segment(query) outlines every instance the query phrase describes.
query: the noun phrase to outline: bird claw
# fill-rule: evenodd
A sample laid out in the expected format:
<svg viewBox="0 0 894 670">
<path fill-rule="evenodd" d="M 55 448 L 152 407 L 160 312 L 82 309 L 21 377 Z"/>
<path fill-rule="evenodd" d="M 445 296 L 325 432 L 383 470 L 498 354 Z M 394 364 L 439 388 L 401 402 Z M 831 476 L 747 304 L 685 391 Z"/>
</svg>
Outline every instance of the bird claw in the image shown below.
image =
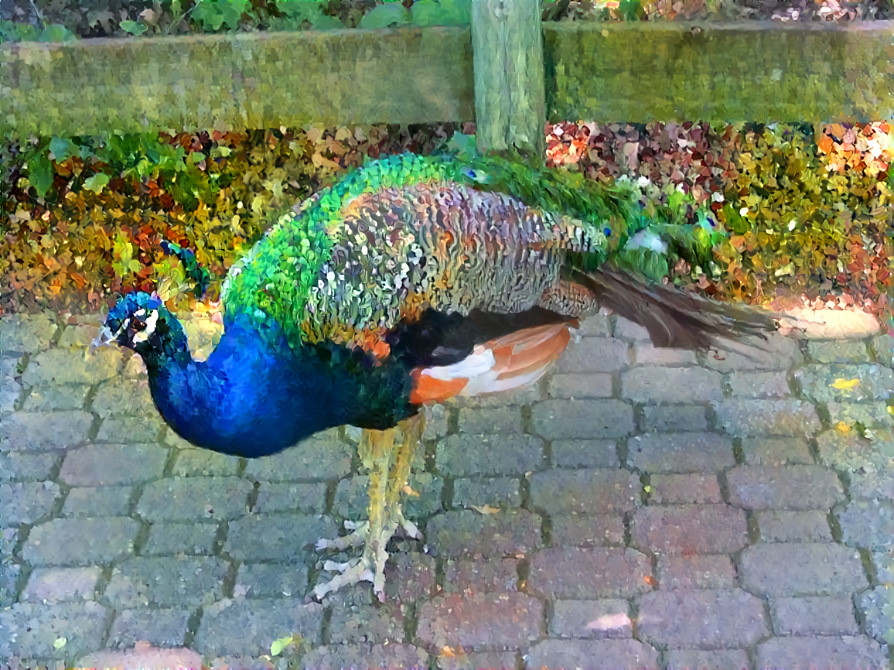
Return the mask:
<svg viewBox="0 0 894 670">
<path fill-rule="evenodd" d="M 372 583 L 376 596 L 380 601 L 384 602 L 384 578 L 378 580 L 373 566 L 368 565 L 368 557 L 364 557 L 351 562 L 340 563 L 332 561 L 326 561 L 323 566 L 324 570 L 338 573 L 330 580 L 316 586 L 313 590 L 313 598 L 320 601 L 330 593 L 334 593 L 345 586 L 356 584 L 363 581 L 368 581 Z"/>
</svg>

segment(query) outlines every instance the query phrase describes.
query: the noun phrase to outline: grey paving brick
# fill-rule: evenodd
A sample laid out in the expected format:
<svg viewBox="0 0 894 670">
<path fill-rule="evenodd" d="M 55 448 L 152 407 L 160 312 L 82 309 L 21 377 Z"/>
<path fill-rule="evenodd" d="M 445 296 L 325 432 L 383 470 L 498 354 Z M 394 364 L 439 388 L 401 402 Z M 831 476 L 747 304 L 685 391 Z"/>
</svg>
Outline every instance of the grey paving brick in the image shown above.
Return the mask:
<svg viewBox="0 0 894 670">
<path fill-rule="evenodd" d="M 112 624 L 106 646 L 122 649 L 133 648 L 139 641 L 145 641 L 156 647 L 169 648 L 182 646 L 187 632 L 190 610 L 184 607 L 170 607 L 172 608 L 126 609 L 118 612 Z"/>
<path fill-rule="evenodd" d="M 870 551 L 871 562 L 877 574 L 877 581 L 881 583 L 887 583 L 894 582 L 894 547 L 887 547 L 883 550 Z"/>
<path fill-rule="evenodd" d="M 816 437 L 820 463 L 833 467 L 838 470 L 847 470 L 858 474 L 866 469 L 867 465 L 874 467 L 886 478 L 891 471 L 890 459 L 894 451 L 894 431 L 884 429 L 874 430 L 875 440 L 864 439 L 854 430 L 845 432 L 835 429 L 825 431 Z"/>
<path fill-rule="evenodd" d="M 531 557 L 528 584 L 532 591 L 558 598 L 579 599 L 606 598 L 627 598 L 650 589 L 645 579 L 651 576 L 651 566 L 648 557 L 641 553 L 627 548 L 579 548 L 564 547 L 542 549 Z"/>
<path fill-rule="evenodd" d="M 629 639 L 612 640 L 546 640 L 534 645 L 525 656 L 525 668 L 531 670 L 570 668 L 591 668 L 595 670 L 606 670 L 620 668 L 635 668 L 650 669 L 659 667 L 657 651 L 637 640 Z"/>
<path fill-rule="evenodd" d="M 688 649 L 684 650 L 670 650 L 666 652 L 665 657 L 667 665 L 665 670 L 690 670 L 694 669 L 705 670 L 745 670 L 750 667 L 747 651 L 740 649 L 706 650 Z"/>
<path fill-rule="evenodd" d="M 0 571 L 0 609 L 12 606 L 17 600 L 18 593 L 17 592 L 19 578 L 22 572 L 22 566 L 18 564 L 8 563 L 4 562 Z"/>
<path fill-rule="evenodd" d="M 724 351 L 717 355 L 705 355 L 704 359 L 707 366 L 722 372 L 728 372 L 734 370 L 758 370 L 765 369 L 772 370 L 787 369 L 793 365 L 803 362 L 804 358 L 800 351 L 797 340 L 775 333 L 770 335 L 766 341 L 757 339 L 753 340 L 754 346 L 749 346 L 746 352 Z"/>
<path fill-rule="evenodd" d="M 749 465 L 777 466 L 795 464 L 810 464 L 814 462 L 807 439 L 791 437 L 787 438 L 757 437 L 755 438 L 743 438 L 741 442 L 745 463 Z"/>
<path fill-rule="evenodd" d="M 402 497 L 402 508 L 408 519 L 417 520 L 427 517 L 441 509 L 443 481 L 440 477 L 435 477 L 429 473 L 416 471 L 411 473 L 407 484 L 419 495 L 407 495 Z M 368 498 L 369 478 L 366 474 L 339 481 L 337 486 L 333 506 L 333 514 L 355 521 L 368 518 Z"/>
<path fill-rule="evenodd" d="M 820 363 L 865 363 L 869 361 L 869 354 L 865 342 L 861 340 L 808 340 L 807 345 L 807 352 L 811 360 Z"/>
<path fill-rule="evenodd" d="M 572 438 L 594 439 L 622 437 L 634 431 L 633 410 L 632 406 L 619 400 L 608 399 L 596 400 L 572 400 L 552 399 L 535 404 L 532 409 L 532 421 L 535 432 L 547 439 L 556 440 Z"/>
<path fill-rule="evenodd" d="M 436 580 L 437 564 L 434 557 L 418 552 L 404 551 L 391 551 L 385 570 L 386 582 L 386 601 L 398 600 L 404 602 L 414 601 L 431 595 L 436 589 Z M 371 598 L 371 591 L 366 592 Z"/>
<path fill-rule="evenodd" d="M 21 314 L 4 315 L 0 320 L 0 354 L 12 354 L 33 353 L 48 347 L 57 332 L 58 326 L 55 317 L 48 314 Z"/>
<path fill-rule="evenodd" d="M 326 500 L 326 485 L 320 482 L 304 483 L 282 482 L 262 482 L 259 488 L 256 504 L 252 511 L 259 513 L 290 512 L 325 512 Z"/>
<path fill-rule="evenodd" d="M 644 640 L 673 648 L 689 648 L 718 649 L 750 646 L 770 632 L 764 613 L 763 602 L 755 596 L 737 589 L 718 591 L 663 591 L 644 594 L 640 601 L 637 629 Z"/>
<path fill-rule="evenodd" d="M 85 400 L 90 387 L 82 384 L 70 384 L 66 385 L 34 387 L 24 400 L 23 409 L 28 412 L 35 411 L 83 410 L 85 404 Z"/>
<path fill-rule="evenodd" d="M 307 480 L 322 481 L 343 477 L 350 472 L 352 455 L 354 448 L 338 439 L 337 434 L 333 430 L 316 435 L 272 456 L 248 460 L 244 475 L 260 480 L 273 481 L 298 481 Z"/>
<path fill-rule="evenodd" d="M 871 344 L 873 350 L 875 351 L 877 360 L 890 367 L 894 367 L 894 337 L 886 334 L 880 334 L 872 339 Z"/>
<path fill-rule="evenodd" d="M 820 635 L 857 634 L 857 625 L 854 617 L 852 600 L 847 597 L 806 597 L 802 598 L 776 598 L 771 603 L 771 615 L 774 631 L 778 635 Z"/>
<path fill-rule="evenodd" d="M 158 413 L 154 413 L 137 416 L 126 416 L 116 415 L 108 417 L 101 422 L 96 438 L 96 442 L 127 443 L 146 443 L 157 442 L 159 438 L 166 430 L 164 422 Z"/>
<path fill-rule="evenodd" d="M 693 402 L 718 400 L 723 397 L 721 382 L 721 376 L 718 372 L 698 367 L 676 367 L 642 366 L 629 369 L 621 373 L 621 388 L 622 396 L 640 402 L 676 402 L 682 400 Z"/>
<path fill-rule="evenodd" d="M 674 554 L 703 553 L 729 553 L 739 550 L 747 544 L 747 526 L 744 512 L 726 505 L 701 505 L 652 506 L 639 509 L 634 513 L 633 544 L 644 551 Z"/>
<path fill-rule="evenodd" d="M 47 659 L 64 657 L 72 658 L 101 648 L 109 616 L 108 610 L 94 601 L 53 604 L 21 603 L 0 611 L 0 629 L 5 633 L 0 638 L 0 658 L 9 659 L 13 657 Z M 57 651 L 53 645 L 61 638 L 66 638 L 63 650 Z"/>
<path fill-rule="evenodd" d="M 24 480 L 39 481 L 50 479 L 53 472 L 62 459 L 62 454 L 57 452 L 9 452 L 0 454 L 0 481 L 20 481 Z"/>
<path fill-rule="evenodd" d="M 885 403 L 880 401 L 868 401 L 866 402 L 830 402 L 825 404 L 830 416 L 830 423 L 837 426 L 841 421 L 849 426 L 854 426 L 859 423 L 868 428 L 889 428 L 894 426 L 894 416 L 889 411 Z"/>
<path fill-rule="evenodd" d="M 209 519 L 233 519 L 246 513 L 248 505 L 248 497 L 252 490 L 252 484 L 244 479 L 233 477 L 192 477 L 190 478 L 167 478 L 147 483 L 137 505 L 137 512 L 145 519 L 152 522 L 165 521 Z"/>
<path fill-rule="evenodd" d="M 613 440 L 589 440 L 576 439 L 572 440 L 554 440 L 551 444 L 551 462 L 553 466 L 563 467 L 617 468 L 620 464 L 617 452 L 617 443 Z"/>
<path fill-rule="evenodd" d="M 835 512 L 835 516 L 841 528 L 843 541 L 850 546 L 877 549 L 882 549 L 891 545 L 894 534 L 894 503 L 889 501 L 855 500 L 842 509 Z"/>
<path fill-rule="evenodd" d="M 436 462 L 439 473 L 449 476 L 460 477 L 479 475 L 520 474 L 543 467 L 543 441 L 536 437 L 525 435 L 501 435 L 497 434 L 483 435 L 462 434 L 449 436 L 438 444 L 436 452 Z"/>
<path fill-rule="evenodd" d="M 632 624 L 629 614 L 629 605 L 626 600 L 614 599 L 602 600 L 558 600 L 554 602 L 552 611 L 548 621 L 548 632 L 550 636 L 557 637 L 610 639 L 632 637 Z"/>
<path fill-rule="evenodd" d="M 169 450 L 156 445 L 144 444 L 127 444 L 125 445 L 89 445 L 68 451 L 63 462 L 59 477 L 64 482 L 73 486 L 91 486 L 130 485 L 157 478 L 161 476 Z"/>
<path fill-rule="evenodd" d="M 140 527 L 139 523 L 131 518 L 121 517 L 77 519 L 54 519 L 36 526 L 32 529 L 22 551 L 23 558 L 34 566 L 53 565 L 93 565 L 108 562 L 127 554 L 132 553 L 134 540 Z"/>
<path fill-rule="evenodd" d="M 449 428 L 450 411 L 445 404 L 427 405 L 424 413 L 425 419 L 425 425 L 423 433 L 423 439 L 429 440 L 442 438 L 447 435 Z"/>
<path fill-rule="evenodd" d="M 887 583 L 865 592 L 857 596 L 857 605 L 865 622 L 866 633 L 881 643 L 888 643 L 891 633 L 894 629 L 894 613 L 891 608 L 891 586 Z"/>
<path fill-rule="evenodd" d="M 453 506 L 469 508 L 473 505 L 479 506 L 488 505 L 495 507 L 519 507 L 521 503 L 521 497 L 518 479 L 510 477 L 491 477 L 480 479 L 461 478 L 454 481 L 453 500 Z"/>
<path fill-rule="evenodd" d="M 59 487 L 54 482 L 44 481 L 39 482 L 5 483 L 0 485 L 0 518 L 6 524 L 33 523 L 51 513 L 57 500 L 61 495 Z"/>
<path fill-rule="evenodd" d="M 832 470 L 821 466 L 811 465 L 793 465 L 779 467 L 757 466 L 745 466 L 734 468 L 726 473 L 730 504 L 747 509 L 795 509 L 799 510 L 814 509 L 826 510 L 845 498 L 843 489 L 836 473 Z"/>
<path fill-rule="evenodd" d="M 0 424 L 0 449 L 7 451 L 25 450 L 34 451 L 43 451 L 68 448 L 82 442 L 86 439 L 93 420 L 92 415 L 79 411 L 69 412 L 17 412 L 4 417 Z"/>
<path fill-rule="evenodd" d="M 612 333 L 612 320 L 610 315 L 601 312 L 596 314 L 591 315 L 580 321 L 580 326 L 578 331 L 581 336 L 594 336 L 609 337 Z"/>
<path fill-rule="evenodd" d="M 286 562 L 298 562 L 304 549 L 312 546 L 319 538 L 333 538 L 337 535 L 335 524 L 331 518 L 307 515 L 250 515 L 230 522 L 225 548 L 229 555 L 238 560 L 252 561 L 279 560 Z"/>
<path fill-rule="evenodd" d="M 610 373 L 557 373 L 551 377 L 548 383 L 548 394 L 550 398 L 592 398 L 609 397 L 613 395 L 613 379 Z"/>
<path fill-rule="evenodd" d="M 204 449 L 195 448 L 171 431 L 166 431 L 164 443 L 175 448 L 176 459 L 172 469 L 173 476 L 223 476 L 236 475 L 240 464 L 240 458 Z"/>
<path fill-rule="evenodd" d="M 516 591 L 518 586 L 519 577 L 518 570 L 518 559 L 512 558 L 502 559 L 482 559 L 472 560 L 466 559 L 445 561 L 444 574 L 444 591 L 462 593 L 467 591 L 474 592 L 493 592 Z"/>
<path fill-rule="evenodd" d="M 172 557 L 131 557 L 115 567 L 104 596 L 116 609 L 145 607 L 151 605 L 166 607 L 189 605 L 209 604 L 221 597 L 222 584 L 229 570 L 229 564 L 217 558 L 176 556 Z"/>
<path fill-rule="evenodd" d="M 276 563 L 244 563 L 239 567 L 234 588 L 235 595 L 241 593 L 249 597 L 260 597 L 289 598 L 300 597 L 308 591 L 308 568 L 302 563 L 294 561 L 288 564 Z"/>
<path fill-rule="evenodd" d="M 360 670 L 375 668 L 385 668 L 423 670 L 428 669 L 428 656 L 424 650 L 409 644 L 398 644 L 391 643 L 374 645 L 366 644 L 352 644 L 323 646 L 315 648 L 300 658 L 304 667 L 331 670 L 342 668 L 350 668 Z"/>
<path fill-rule="evenodd" d="M 627 343 L 612 338 L 598 337 L 585 337 L 576 343 L 572 342 L 558 361 L 557 369 L 562 372 L 609 372 L 621 369 L 630 363 L 629 347 Z"/>
<path fill-rule="evenodd" d="M 764 399 L 741 399 L 735 398 L 714 403 L 715 412 L 721 428 L 731 435 L 747 437 L 764 435 L 773 436 L 799 436 L 810 435 L 819 431 L 821 425 L 814 406 L 801 400 L 787 399 L 782 400 Z"/>
<path fill-rule="evenodd" d="M 365 643 L 375 644 L 402 643 L 406 641 L 405 628 L 405 608 L 398 603 L 388 602 L 383 604 L 357 603 L 340 601 L 331 604 L 330 633 L 329 642 L 334 645 Z"/>
<path fill-rule="evenodd" d="M 649 342 L 636 342 L 633 347 L 633 359 L 636 364 L 645 365 L 694 365 L 696 362 L 696 355 L 694 351 L 686 349 L 663 347 L 656 347 Z"/>
<path fill-rule="evenodd" d="M 649 499 L 650 504 L 722 503 L 723 502 L 717 478 L 715 474 L 701 473 L 691 474 L 655 474 L 650 477 L 649 486 L 650 486 Z"/>
<path fill-rule="evenodd" d="M 122 366 L 122 358 L 120 353 L 110 348 L 97 350 L 93 356 L 81 351 L 56 348 L 41 352 L 34 355 L 22 375 L 22 381 L 27 386 L 34 386 L 58 384 L 82 384 L 89 385 L 117 377 Z"/>
<path fill-rule="evenodd" d="M 580 470 L 551 470 L 535 473 L 531 478 L 530 488 L 532 501 L 535 507 L 552 514 L 587 513 L 596 510 L 603 512 L 623 512 L 633 509 L 636 505 L 642 488 L 638 477 L 626 470 L 590 469 Z"/>
<path fill-rule="evenodd" d="M 724 554 L 690 554 L 686 555 L 661 556 L 658 561 L 658 577 L 662 590 L 705 589 L 730 589 L 735 586 L 736 576 L 736 571 L 730 557 Z"/>
<path fill-rule="evenodd" d="M 108 487 L 76 487 L 71 489 L 65 499 L 61 514 L 65 516 L 84 517 L 128 516 L 134 491 L 133 487 L 112 486 Z"/>
<path fill-rule="evenodd" d="M 764 542 L 832 542 L 832 536 L 826 513 L 814 510 L 805 511 L 765 510 L 757 513 L 756 517 L 761 538 Z"/>
<path fill-rule="evenodd" d="M 523 433 L 521 407 L 514 406 L 494 408 L 464 408 L 459 411 L 458 424 L 458 430 L 462 433 L 481 435 L 482 434 L 514 434 L 519 435 Z"/>
<path fill-rule="evenodd" d="M 737 398 L 785 398 L 792 395 L 789 385 L 786 371 L 733 371 L 725 377 L 725 383 L 732 397 Z"/>
<path fill-rule="evenodd" d="M 795 378 L 799 380 L 805 396 L 819 402 L 881 400 L 886 399 L 894 388 L 894 370 L 878 364 L 826 364 L 822 365 L 809 365 L 795 371 Z"/>
<path fill-rule="evenodd" d="M 148 556 L 173 555 L 179 554 L 198 555 L 210 555 L 214 553 L 218 534 L 218 523 L 199 523 L 195 521 L 183 523 L 169 523 L 165 522 L 153 523 L 150 528 L 148 539 L 142 553 Z"/>
<path fill-rule="evenodd" d="M 628 462 L 637 469 L 649 472 L 712 472 L 735 464 L 732 442 L 730 438 L 710 433 L 693 432 L 695 433 L 637 435 L 628 441 Z"/>
<path fill-rule="evenodd" d="M 541 545 L 540 529 L 542 522 L 540 517 L 522 509 L 508 509 L 492 514 L 483 514 L 470 510 L 452 511 L 434 516 L 428 523 L 426 529 L 426 540 L 432 553 L 449 558 L 481 556 L 497 558 L 531 551 Z"/>
<path fill-rule="evenodd" d="M 868 586 L 859 555 L 855 550 L 836 544 L 803 543 L 799 544 L 761 544 L 748 547 L 743 551 L 739 559 L 740 575 L 744 588 L 755 593 L 780 596 L 825 595 L 847 594 L 864 589 Z M 780 566 L 797 566 L 797 569 L 780 570 Z"/>
<path fill-rule="evenodd" d="M 698 405 L 647 405 L 642 408 L 642 427 L 644 432 L 685 431 L 703 431 L 708 428 L 708 424 L 705 407 Z"/>
<path fill-rule="evenodd" d="M 651 340 L 648 332 L 646 328 L 634 322 L 619 315 L 615 315 L 612 332 L 615 337 L 636 342 L 650 342 Z"/>
<path fill-rule="evenodd" d="M 58 348 L 69 349 L 74 348 L 87 349 L 92 341 L 97 337 L 100 331 L 100 321 L 96 320 L 89 323 L 65 324 L 63 328 L 57 344 Z"/>
<path fill-rule="evenodd" d="M 829 668 L 874 668 L 878 670 L 888 667 L 888 662 L 884 650 L 878 643 L 863 636 L 828 637 L 824 636 L 806 636 L 798 637 L 772 638 L 757 645 L 756 668 L 783 668 L 797 670 L 805 670 L 818 667 Z"/>
<path fill-rule="evenodd" d="M 551 517 L 551 544 L 558 547 L 565 546 L 578 546 L 582 547 L 603 546 L 622 546 L 625 542 L 625 532 L 624 519 L 622 513 L 612 514 L 597 514 L 590 513 L 583 515 L 576 514 L 566 515 L 555 515 Z"/>
<path fill-rule="evenodd" d="M 274 601 L 262 599 L 231 600 L 224 599 L 204 609 L 199 629 L 194 640 L 195 649 L 205 655 L 220 655 L 224 654 L 258 656 L 269 652 L 271 641 L 297 633 L 312 644 L 319 644 L 323 614 L 323 607 L 316 603 L 305 604 L 301 599 L 279 599 Z"/>
<path fill-rule="evenodd" d="M 98 567 L 93 566 L 80 568 L 37 568 L 30 574 L 27 584 L 22 593 L 21 600 L 25 602 L 54 602 L 74 600 L 92 599 L 102 570 Z"/>
<path fill-rule="evenodd" d="M 19 377 L 19 369 L 20 359 L 16 356 L 0 356 L 0 415 L 14 411 L 17 402 L 24 392 L 24 388 Z"/>
<path fill-rule="evenodd" d="M 420 609 L 417 636 L 422 643 L 440 649 L 447 647 L 474 650 L 502 650 L 518 648 L 538 638 L 543 615 L 541 602 L 527 595 L 515 592 L 470 595 L 448 594 L 424 603 Z"/>
<path fill-rule="evenodd" d="M 103 383 L 98 388 L 91 405 L 92 410 L 103 418 L 113 415 L 131 415 L 142 416 L 152 414 L 156 411 L 150 393 L 147 380 L 130 380 L 117 378 Z"/>
</svg>

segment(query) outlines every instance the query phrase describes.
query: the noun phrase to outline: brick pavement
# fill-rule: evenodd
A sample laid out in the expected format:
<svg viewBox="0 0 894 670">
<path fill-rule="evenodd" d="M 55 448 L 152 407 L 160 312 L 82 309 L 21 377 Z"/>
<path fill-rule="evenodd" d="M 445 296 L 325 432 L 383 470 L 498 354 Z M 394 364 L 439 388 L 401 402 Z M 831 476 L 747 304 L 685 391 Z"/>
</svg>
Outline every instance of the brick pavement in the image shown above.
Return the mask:
<svg viewBox="0 0 894 670">
<path fill-rule="evenodd" d="M 365 485 L 355 454 L 356 429 L 330 430 L 274 457 L 248 462 L 187 447 L 164 427 L 153 410 L 140 363 L 111 348 L 88 358 L 85 347 L 96 331 L 96 316 L 68 319 L 39 315 L 0 318 L 0 664 L 16 666 L 111 663 L 136 644 L 143 662 L 259 666 L 273 639 L 296 633 L 302 649 L 283 653 L 294 667 L 645 667 L 649 668 L 888 667 L 894 612 L 894 431 L 891 338 L 864 333 L 852 339 L 795 341 L 776 337 L 754 358 L 653 349 L 635 325 L 606 316 L 587 321 L 580 341 L 536 389 L 434 409 L 411 483 L 420 494 L 406 508 L 425 532 L 425 542 L 401 542 L 389 568 L 387 604 L 372 604 L 368 588 L 353 589 L 322 605 L 305 601 L 305 593 L 320 577 L 320 561 L 309 546 L 317 537 L 335 534 L 339 520 L 363 512 Z M 193 341 L 210 341 L 208 322 L 192 322 Z"/>
</svg>

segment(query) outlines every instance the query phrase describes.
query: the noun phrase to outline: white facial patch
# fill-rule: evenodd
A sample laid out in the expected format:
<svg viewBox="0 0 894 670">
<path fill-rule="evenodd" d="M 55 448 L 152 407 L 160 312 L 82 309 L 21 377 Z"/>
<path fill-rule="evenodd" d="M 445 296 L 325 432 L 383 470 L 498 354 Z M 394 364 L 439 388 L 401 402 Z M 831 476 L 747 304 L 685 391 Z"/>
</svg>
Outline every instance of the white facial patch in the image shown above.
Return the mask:
<svg viewBox="0 0 894 670">
<path fill-rule="evenodd" d="M 132 340 L 135 345 L 147 341 L 151 336 L 154 333 L 158 318 L 158 312 L 152 311 L 145 318 L 145 328 L 135 334 Z M 142 320 L 143 316 L 146 315 L 146 310 L 140 310 L 134 313 L 134 316 Z M 123 327 L 126 327 L 127 321 Z"/>
</svg>

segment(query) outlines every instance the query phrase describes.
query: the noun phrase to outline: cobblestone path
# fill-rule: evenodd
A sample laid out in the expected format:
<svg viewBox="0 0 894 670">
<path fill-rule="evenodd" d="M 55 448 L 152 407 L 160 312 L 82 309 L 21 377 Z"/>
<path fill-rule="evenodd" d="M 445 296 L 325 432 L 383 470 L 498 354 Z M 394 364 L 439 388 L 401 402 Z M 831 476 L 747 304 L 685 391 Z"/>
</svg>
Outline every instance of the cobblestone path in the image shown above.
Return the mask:
<svg viewBox="0 0 894 670">
<path fill-rule="evenodd" d="M 373 605 L 368 588 L 357 588 L 323 605 L 305 602 L 305 593 L 322 575 L 312 541 L 336 534 L 340 520 L 363 515 L 365 486 L 353 445 L 358 433 L 343 429 L 322 434 L 275 457 L 246 461 L 189 448 L 163 426 L 151 403 L 141 363 L 112 348 L 86 356 L 98 319 L 39 316 L 0 318 L 0 667 L 109 663 L 141 640 L 217 666 L 260 667 L 273 639 L 297 633 L 302 651 L 287 650 L 295 667 L 361 666 L 454 668 L 627 667 L 887 667 L 894 609 L 892 538 L 894 534 L 894 444 L 892 338 L 885 336 L 799 342 L 777 336 L 753 358 L 653 349 L 634 325 L 611 317 L 595 317 L 552 375 L 524 393 L 435 408 L 415 470 L 407 513 L 425 532 L 425 542 L 404 542 L 395 553 L 385 606 Z M 208 331 L 193 321 L 194 338 Z"/>
</svg>

